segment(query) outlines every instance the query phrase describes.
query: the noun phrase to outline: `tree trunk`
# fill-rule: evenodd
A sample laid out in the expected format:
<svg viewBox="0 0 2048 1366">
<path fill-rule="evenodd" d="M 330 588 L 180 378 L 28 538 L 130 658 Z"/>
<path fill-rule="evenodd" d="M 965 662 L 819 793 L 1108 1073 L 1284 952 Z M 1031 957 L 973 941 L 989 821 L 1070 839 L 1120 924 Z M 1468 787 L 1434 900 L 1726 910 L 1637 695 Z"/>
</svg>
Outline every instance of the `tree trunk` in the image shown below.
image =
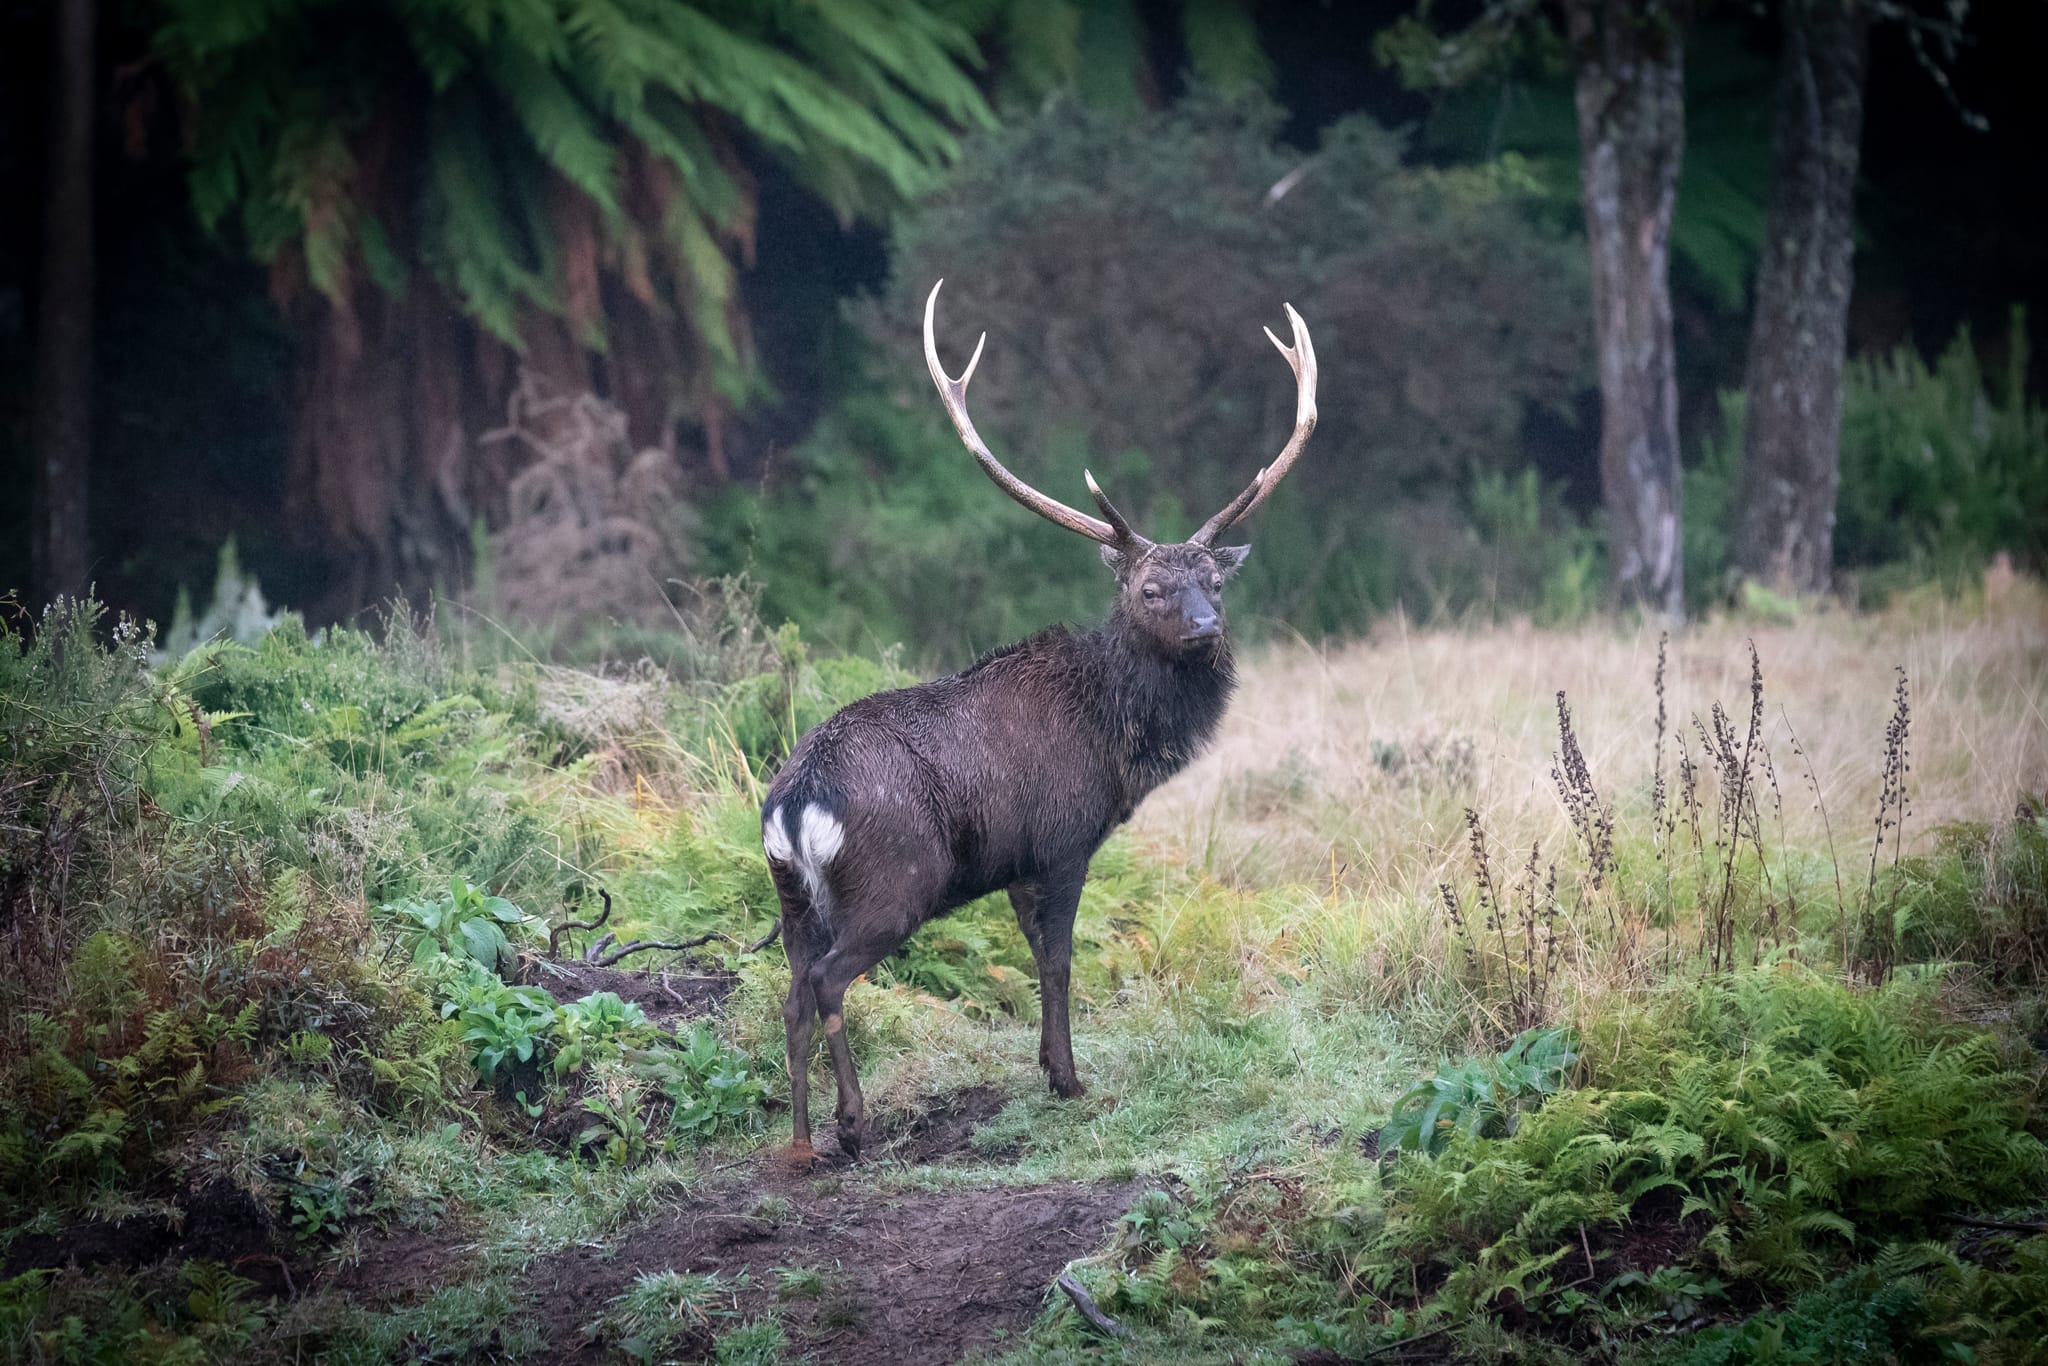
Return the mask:
<svg viewBox="0 0 2048 1366">
<path fill-rule="evenodd" d="M 1870 15 L 1864 0 L 1785 0 L 1784 41 L 1776 101 L 1772 181 L 1747 368 L 1747 416 L 1734 548 L 1737 571 L 1785 590 L 1818 593 L 1829 586 L 1837 488 L 1846 324 L 1853 277 L 1853 189 L 1858 167 Z"/>
<path fill-rule="evenodd" d="M 38 313 L 32 425 L 33 472 L 31 553 L 33 600 L 45 603 L 57 594 L 83 594 L 89 573 L 86 521 L 91 450 L 93 342 L 93 165 L 95 0 L 58 0 L 53 13 L 52 102 L 45 187 L 45 224 Z"/>
<path fill-rule="evenodd" d="M 1616 598 L 1677 618 L 1683 612 L 1680 469 L 1672 317 L 1668 283 L 1669 240 L 1683 148 L 1683 6 L 1635 0 L 1566 0 L 1567 32 L 1573 64 L 1602 404 L 1601 474 Z"/>
</svg>

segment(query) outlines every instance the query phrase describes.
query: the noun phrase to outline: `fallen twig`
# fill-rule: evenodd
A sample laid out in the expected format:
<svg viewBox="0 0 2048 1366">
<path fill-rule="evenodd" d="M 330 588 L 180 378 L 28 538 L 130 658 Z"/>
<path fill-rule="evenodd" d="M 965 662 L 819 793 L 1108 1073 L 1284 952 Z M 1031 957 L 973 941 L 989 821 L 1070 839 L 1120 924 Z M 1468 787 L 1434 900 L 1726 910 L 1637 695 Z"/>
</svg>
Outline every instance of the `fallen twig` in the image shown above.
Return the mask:
<svg viewBox="0 0 2048 1366">
<path fill-rule="evenodd" d="M 1366 1359 L 1397 1351 L 1432 1340 L 1451 1331 L 1450 1325 L 1436 1329 L 1376 1348 L 1369 1349 L 1365 1354 Z"/>
<path fill-rule="evenodd" d="M 1071 1273 L 1062 1273 L 1054 1283 L 1067 1296 L 1083 1319 L 1097 1332 L 1114 1339 L 1127 1339 L 1130 1335 L 1128 1330 L 1103 1312 L 1089 1293 Z"/>
<path fill-rule="evenodd" d="M 687 1007 L 688 1003 L 681 995 L 674 990 L 670 983 L 668 970 L 664 968 L 659 979 L 660 990 L 679 1005 Z"/>
<path fill-rule="evenodd" d="M 1937 1216 L 1947 1222 L 1961 1226 L 1989 1230 L 2041 1234 L 2048 1233 L 2048 1222 L 2021 1222 L 1981 1219 L 1973 1217 L 1953 1214 L 1942 1214 Z"/>
<path fill-rule="evenodd" d="M 595 930 L 605 925 L 612 913 L 612 901 L 607 890 L 600 888 L 599 893 L 602 903 L 602 912 L 590 921 L 566 921 L 551 927 L 549 941 L 549 957 L 553 959 L 559 956 L 558 947 L 560 936 L 571 930 Z"/>
<path fill-rule="evenodd" d="M 602 967 L 614 966 L 629 955 L 658 950 L 681 951 L 703 946 L 716 940 L 739 946 L 731 936 L 715 931 L 684 941 L 631 941 L 621 944 L 614 932 L 607 931 L 593 940 L 584 950 L 581 959 L 586 964 Z M 596 917 L 586 921 L 568 920 L 550 927 L 548 954 L 549 960 L 559 960 L 561 936 L 572 931 L 593 931 L 603 929 L 612 916 L 613 902 L 608 890 L 599 888 L 602 910 Z M 779 917 L 768 933 L 742 950 L 749 953 L 759 951 L 775 941 L 782 931 Z"/>
<path fill-rule="evenodd" d="M 605 946 L 615 942 L 615 937 L 609 934 L 594 943 L 586 954 L 585 961 L 595 966 L 604 967 L 613 966 L 627 956 L 647 951 L 660 950 L 681 951 L 702 946 L 714 940 L 733 942 L 728 935 L 715 931 L 683 941 L 632 941 L 604 953 Z"/>
</svg>

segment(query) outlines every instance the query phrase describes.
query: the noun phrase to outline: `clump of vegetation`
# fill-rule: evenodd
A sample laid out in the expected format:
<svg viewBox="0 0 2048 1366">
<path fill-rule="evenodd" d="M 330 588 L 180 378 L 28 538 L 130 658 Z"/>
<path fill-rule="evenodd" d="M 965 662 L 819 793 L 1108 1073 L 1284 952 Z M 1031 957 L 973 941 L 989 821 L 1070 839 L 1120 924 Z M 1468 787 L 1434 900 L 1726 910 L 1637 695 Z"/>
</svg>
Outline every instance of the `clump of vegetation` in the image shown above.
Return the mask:
<svg viewBox="0 0 2048 1366">
<path fill-rule="evenodd" d="M 1355 1353 L 1457 1330 L 1475 1350 L 1510 1327 L 1568 1340 L 1639 1341 L 1735 1310 L 1738 1287 L 1852 1298 L 1886 1283 L 1868 1269 L 1898 1264 L 1899 1251 L 1947 1233 L 1953 1211 L 1996 1210 L 2037 1199 L 2048 1165 L 2032 1078 L 2010 1069 L 1986 1036 L 1940 1021 L 1926 987 L 1902 982 L 1865 994 L 1799 969 L 1748 969 L 1695 986 L 1670 988 L 1644 1007 L 1601 1014 L 1585 1049 L 1583 1085 L 1558 1087 L 1571 1047 L 1561 1036 L 1525 1036 L 1500 1060 L 1454 1067 L 1401 1101 L 1384 1165 L 1333 1184 L 1319 1201 L 1294 1199 L 1253 1219 L 1246 1186 L 1232 1183 L 1183 1205 L 1156 1191 L 1134 1207 L 1101 1298 L 1104 1309 L 1161 1326 L 1210 1321 Z M 2025 1320 L 1957 1324 L 1936 1308 L 2042 1286 L 2038 1237 L 2011 1268 L 1965 1265 L 1944 1248 L 1918 1253 L 1905 1270 L 1946 1275 L 1912 1283 L 1888 1313 L 1908 1336 L 1937 1328 L 1963 1343 L 2024 1342 Z M 1748 1341 L 1775 1331 L 1769 1319 L 1725 1340 Z"/>
<path fill-rule="evenodd" d="M 1987 374 L 1971 334 L 1963 328 L 1931 364 L 1908 344 L 1887 355 L 1851 359 L 1845 371 L 1837 517 L 1834 533 L 1835 562 L 1865 602 L 1874 603 L 1905 587 L 1930 581 L 1967 587 L 2000 552 L 2025 571 L 2039 574 L 2048 564 L 2048 516 L 2032 491 L 2048 480 L 2048 409 L 2026 393 L 2030 351 L 2024 311 L 2015 308 L 2004 347 L 2005 373 Z M 1705 443 L 1699 465 L 1687 472 L 1685 491 L 1687 578 L 1699 603 L 1708 603 L 1727 591 L 1728 535 L 1741 457 L 1745 416 L 1741 393 L 1722 394 L 1719 431 Z"/>
<path fill-rule="evenodd" d="M 630 1288 L 610 1302 L 604 1315 L 586 1329 L 587 1336 L 604 1338 L 629 1360 L 650 1362 L 703 1352 L 712 1345 L 720 1322 L 737 1316 L 730 1286 L 718 1275 L 668 1271 L 642 1273 Z"/>
<path fill-rule="evenodd" d="M 1524 1030 L 1497 1058 L 1441 1062 L 1436 1076 L 1419 1084 L 1395 1103 L 1393 1119 L 1378 1134 L 1380 1150 L 1438 1154 L 1453 1133 L 1466 1133 L 1488 1138 L 1505 1137 L 1515 1130 L 1521 1110 L 1536 1103 L 1562 1086 L 1581 1056 L 1569 1029 Z"/>
</svg>

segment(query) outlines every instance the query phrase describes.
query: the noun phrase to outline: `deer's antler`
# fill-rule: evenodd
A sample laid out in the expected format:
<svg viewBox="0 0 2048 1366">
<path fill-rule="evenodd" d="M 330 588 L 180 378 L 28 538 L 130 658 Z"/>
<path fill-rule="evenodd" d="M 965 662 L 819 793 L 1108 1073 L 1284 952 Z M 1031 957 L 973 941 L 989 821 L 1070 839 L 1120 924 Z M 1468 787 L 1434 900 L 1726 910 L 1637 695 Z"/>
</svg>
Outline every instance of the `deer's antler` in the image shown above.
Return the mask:
<svg viewBox="0 0 2048 1366">
<path fill-rule="evenodd" d="M 1151 545 L 1149 541 L 1132 530 L 1089 475 L 1087 481 L 1092 495 L 1108 521 L 1099 520 L 1073 509 L 1026 484 L 997 461 L 977 433 L 966 406 L 966 390 L 987 338 L 984 331 L 964 372 L 957 380 L 947 375 L 938 358 L 934 333 L 935 310 L 942 279 L 929 294 L 924 319 L 924 347 L 929 371 L 959 436 L 990 479 L 1014 500 L 1052 522 L 1101 543 L 1127 550 Z"/>
<path fill-rule="evenodd" d="M 1284 308 L 1293 330 L 1294 346 L 1283 345 L 1268 327 L 1265 333 L 1285 358 L 1297 377 L 1297 412 L 1295 429 L 1277 458 L 1259 472 L 1243 491 L 1190 537 L 1193 544 L 1209 546 L 1213 539 L 1256 508 L 1288 472 L 1298 458 L 1316 424 L 1317 362 L 1306 324 L 1289 303 Z"/>
</svg>

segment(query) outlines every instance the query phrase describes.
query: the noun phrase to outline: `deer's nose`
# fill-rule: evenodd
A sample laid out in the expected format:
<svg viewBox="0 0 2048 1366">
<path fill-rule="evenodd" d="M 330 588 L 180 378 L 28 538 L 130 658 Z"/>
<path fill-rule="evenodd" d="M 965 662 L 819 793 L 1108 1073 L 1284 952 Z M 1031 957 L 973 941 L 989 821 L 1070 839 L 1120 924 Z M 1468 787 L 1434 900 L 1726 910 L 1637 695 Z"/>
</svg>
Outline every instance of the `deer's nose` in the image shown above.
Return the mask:
<svg viewBox="0 0 2048 1366">
<path fill-rule="evenodd" d="M 1192 595 L 1196 600 L 1184 603 L 1184 621 L 1183 640 L 1197 640 L 1215 637 L 1222 634 L 1222 625 L 1214 608 L 1198 595 Z"/>
</svg>

